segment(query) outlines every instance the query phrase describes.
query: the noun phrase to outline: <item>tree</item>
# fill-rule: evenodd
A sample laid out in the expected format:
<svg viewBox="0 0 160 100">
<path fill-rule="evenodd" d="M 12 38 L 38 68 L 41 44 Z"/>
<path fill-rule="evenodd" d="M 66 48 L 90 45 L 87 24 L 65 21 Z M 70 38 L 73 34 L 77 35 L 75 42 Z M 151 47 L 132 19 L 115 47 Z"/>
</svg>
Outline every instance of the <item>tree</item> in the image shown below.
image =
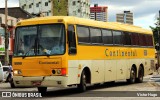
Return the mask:
<svg viewBox="0 0 160 100">
<path fill-rule="evenodd" d="M 151 30 L 152 28 L 154 40 L 155 46 L 158 46 L 159 46 L 160 42 L 160 18 L 157 18 L 157 22 L 155 23 L 156 27 L 154 27 L 150 26 Z M 159 48 L 160 47 L 158 47 L 158 48 Z"/>
</svg>

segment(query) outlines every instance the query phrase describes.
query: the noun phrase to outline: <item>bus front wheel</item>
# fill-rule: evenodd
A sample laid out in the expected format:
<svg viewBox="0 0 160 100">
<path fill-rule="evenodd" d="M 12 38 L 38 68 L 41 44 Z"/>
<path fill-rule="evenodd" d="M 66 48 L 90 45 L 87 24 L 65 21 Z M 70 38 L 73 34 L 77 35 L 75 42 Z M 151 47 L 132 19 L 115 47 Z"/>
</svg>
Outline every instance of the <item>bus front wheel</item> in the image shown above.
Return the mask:
<svg viewBox="0 0 160 100">
<path fill-rule="evenodd" d="M 86 91 L 86 75 L 84 70 L 81 75 L 80 85 L 79 83 L 78 88 L 81 93 L 82 92 Z"/>
<path fill-rule="evenodd" d="M 135 83 L 136 77 L 136 69 L 133 67 L 132 66 L 130 73 L 130 79 L 127 79 L 127 82 L 133 84 L 131 83 Z"/>
<path fill-rule="evenodd" d="M 45 95 L 47 91 L 47 87 L 38 87 L 38 92 L 42 94 L 43 95 Z"/>
</svg>

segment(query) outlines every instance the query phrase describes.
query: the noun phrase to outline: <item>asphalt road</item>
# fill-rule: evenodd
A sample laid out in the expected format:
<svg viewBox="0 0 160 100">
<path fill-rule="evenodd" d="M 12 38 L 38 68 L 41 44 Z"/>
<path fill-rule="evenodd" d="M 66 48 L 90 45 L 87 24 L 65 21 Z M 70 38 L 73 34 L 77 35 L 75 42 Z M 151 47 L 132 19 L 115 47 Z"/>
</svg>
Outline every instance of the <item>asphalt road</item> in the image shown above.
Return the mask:
<svg viewBox="0 0 160 100">
<path fill-rule="evenodd" d="M 136 99 L 140 100 L 144 100 L 143 98 L 145 98 L 145 100 L 150 100 L 154 99 L 155 100 L 160 100 L 160 84 L 159 86 L 160 81 L 157 81 L 160 76 L 151 76 L 151 75 L 144 78 L 144 82 L 142 83 L 129 84 L 124 80 L 119 81 L 115 83 L 109 83 L 98 85 L 94 86 L 96 85 L 89 86 L 87 87 L 87 91 L 83 93 L 79 93 L 79 92 L 76 87 L 66 88 L 56 88 L 54 87 L 48 88 L 48 91 L 46 95 L 40 98 L 15 98 L 16 96 L 13 98 L 7 98 L 2 97 L 2 92 L 6 91 L 9 92 L 14 93 L 12 92 L 19 93 L 37 93 L 37 88 L 10 88 L 10 87 L 9 83 L 0 83 L 0 99 L 13 99 L 11 100 L 18 99 L 35 99 L 39 100 L 40 99 L 51 100 L 55 99 L 62 100 L 74 100 L 75 98 L 79 100 L 79 99 L 82 100 L 82 99 L 87 100 L 89 99 L 94 100 L 110 99 L 117 100 L 131 99 L 132 100 L 136 98 Z M 155 79 L 153 78 L 156 77 Z M 156 79 L 156 83 L 155 81 Z M 146 94 L 148 95 L 145 95 Z"/>
</svg>

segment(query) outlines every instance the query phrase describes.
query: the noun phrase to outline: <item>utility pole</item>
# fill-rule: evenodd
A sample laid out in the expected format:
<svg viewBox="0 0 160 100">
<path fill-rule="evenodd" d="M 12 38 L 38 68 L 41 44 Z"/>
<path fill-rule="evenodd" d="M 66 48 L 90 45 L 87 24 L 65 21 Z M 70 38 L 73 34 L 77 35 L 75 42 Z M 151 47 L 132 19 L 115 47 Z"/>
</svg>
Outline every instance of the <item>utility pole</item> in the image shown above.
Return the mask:
<svg viewBox="0 0 160 100">
<path fill-rule="evenodd" d="M 157 60 L 158 66 L 157 67 L 159 67 L 160 65 L 160 29 L 159 31 L 160 27 L 160 11 L 159 9 L 159 14 L 157 27 L 158 37 L 158 45 L 157 56 Z M 156 69 L 157 69 L 158 68 L 156 68 Z"/>
<path fill-rule="evenodd" d="M 9 41 L 8 36 L 8 22 L 7 24 L 8 20 L 8 14 L 7 1 L 9 0 L 5 0 L 5 65 L 8 65 L 9 61 L 8 48 Z"/>
</svg>

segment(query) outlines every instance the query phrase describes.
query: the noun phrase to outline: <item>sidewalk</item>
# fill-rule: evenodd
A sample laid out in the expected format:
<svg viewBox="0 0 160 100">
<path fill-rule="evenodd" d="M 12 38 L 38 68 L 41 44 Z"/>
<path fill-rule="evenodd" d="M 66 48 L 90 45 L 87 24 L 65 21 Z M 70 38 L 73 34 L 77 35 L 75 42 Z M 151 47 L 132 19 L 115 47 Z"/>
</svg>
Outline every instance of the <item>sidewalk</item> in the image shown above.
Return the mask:
<svg viewBox="0 0 160 100">
<path fill-rule="evenodd" d="M 150 75 L 150 80 L 148 81 L 153 82 L 154 82 L 158 85 L 160 86 L 160 67 L 157 73 L 157 70 L 155 73 L 154 71 L 152 75 Z"/>
</svg>

